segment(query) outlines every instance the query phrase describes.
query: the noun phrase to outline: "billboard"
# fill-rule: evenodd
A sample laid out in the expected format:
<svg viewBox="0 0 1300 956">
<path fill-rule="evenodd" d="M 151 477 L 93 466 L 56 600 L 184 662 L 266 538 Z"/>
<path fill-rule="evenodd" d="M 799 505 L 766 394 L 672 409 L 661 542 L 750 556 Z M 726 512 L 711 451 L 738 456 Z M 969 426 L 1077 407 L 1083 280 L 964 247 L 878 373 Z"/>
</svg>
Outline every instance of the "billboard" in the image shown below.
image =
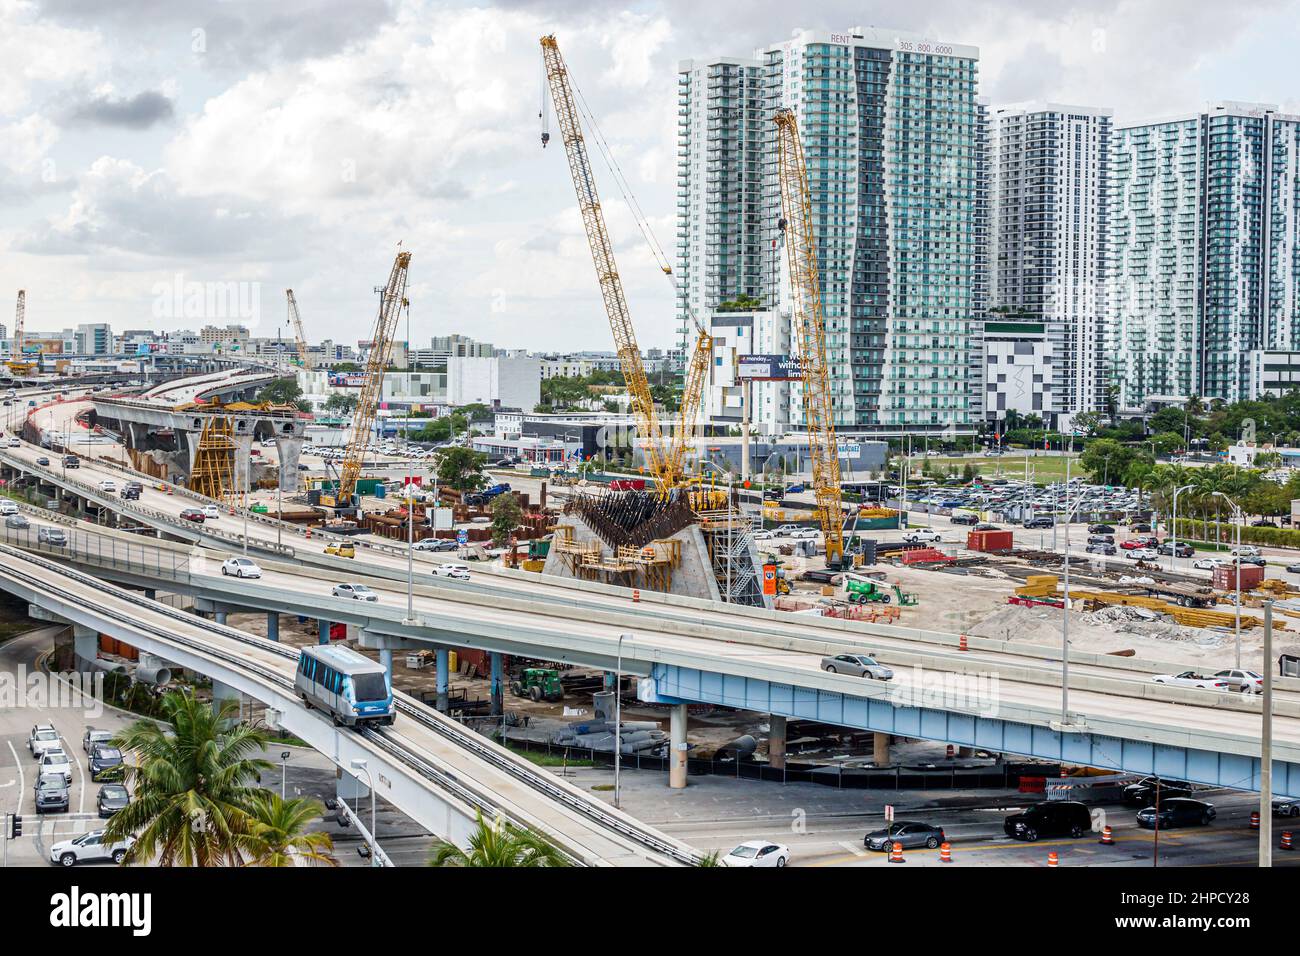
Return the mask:
<svg viewBox="0 0 1300 956">
<path fill-rule="evenodd" d="M 328 378 L 329 385 L 333 387 L 353 387 L 360 388 L 364 384 L 365 378 L 364 373 L 356 372 L 330 372 Z"/>
<path fill-rule="evenodd" d="M 802 379 L 802 370 L 800 361 L 787 355 L 760 354 L 738 356 L 738 377 L 743 380 L 776 381 L 796 381 Z"/>
</svg>

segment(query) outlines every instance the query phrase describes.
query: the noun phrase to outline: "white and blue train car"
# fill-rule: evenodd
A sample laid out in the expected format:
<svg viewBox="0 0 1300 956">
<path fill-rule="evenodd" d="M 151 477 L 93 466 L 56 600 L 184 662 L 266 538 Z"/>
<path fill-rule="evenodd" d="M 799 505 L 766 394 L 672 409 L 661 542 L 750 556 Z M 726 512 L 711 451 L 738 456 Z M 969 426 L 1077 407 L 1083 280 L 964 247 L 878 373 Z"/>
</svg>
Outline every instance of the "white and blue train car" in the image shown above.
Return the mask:
<svg viewBox="0 0 1300 956">
<path fill-rule="evenodd" d="M 309 708 L 315 707 L 331 715 L 336 722 L 349 726 L 373 722 L 392 724 L 394 719 L 394 702 L 390 680 L 382 665 L 345 646 L 320 645 L 302 648 L 295 676 L 295 688 L 299 696 Z"/>
</svg>

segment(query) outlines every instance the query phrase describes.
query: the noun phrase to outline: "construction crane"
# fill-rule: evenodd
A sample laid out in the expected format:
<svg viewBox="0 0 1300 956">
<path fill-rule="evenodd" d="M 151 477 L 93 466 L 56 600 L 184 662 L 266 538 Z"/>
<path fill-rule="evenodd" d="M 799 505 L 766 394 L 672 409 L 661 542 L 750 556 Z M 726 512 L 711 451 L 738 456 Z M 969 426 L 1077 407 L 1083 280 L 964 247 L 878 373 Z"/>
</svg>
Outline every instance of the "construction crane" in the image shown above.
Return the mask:
<svg viewBox="0 0 1300 956">
<path fill-rule="evenodd" d="M 825 334 L 820 293 L 817 257 L 805 160 L 795 115 L 789 108 L 778 108 L 775 113 L 778 146 L 777 169 L 780 188 L 790 280 L 793 323 L 801 361 L 805 418 L 808 432 L 817 515 L 824 535 L 828 567 L 839 567 L 844 552 L 839 459 L 833 421 L 833 410 L 825 348 Z"/>
<path fill-rule="evenodd" d="M 35 364 L 24 360 L 23 355 L 25 308 L 25 290 L 20 289 L 17 294 L 15 325 L 10 347 L 10 358 L 7 364 L 13 374 L 25 373 L 31 370 Z"/>
<path fill-rule="evenodd" d="M 661 494 L 665 494 L 678 483 L 669 454 L 664 446 L 662 432 L 639 349 L 600 202 L 578 115 L 578 108 L 565 64 L 553 34 L 540 39 L 547 80 L 600 287 L 624 377 L 637 419 L 650 472 L 656 480 Z M 543 132 L 543 147 L 549 138 L 548 132 Z"/>
<path fill-rule="evenodd" d="M 349 511 L 354 508 L 353 500 L 382 391 L 382 383 L 391 354 L 394 336 L 403 301 L 411 252 L 399 251 L 393 264 L 387 284 L 381 291 L 382 296 L 373 334 L 363 381 L 353 419 L 352 434 L 343 461 L 333 503 L 336 510 Z"/>
<path fill-rule="evenodd" d="M 302 321 L 296 300 L 292 289 L 286 289 L 288 315 L 294 331 L 298 364 L 304 368 L 308 368 L 308 361 L 307 344 Z"/>
</svg>

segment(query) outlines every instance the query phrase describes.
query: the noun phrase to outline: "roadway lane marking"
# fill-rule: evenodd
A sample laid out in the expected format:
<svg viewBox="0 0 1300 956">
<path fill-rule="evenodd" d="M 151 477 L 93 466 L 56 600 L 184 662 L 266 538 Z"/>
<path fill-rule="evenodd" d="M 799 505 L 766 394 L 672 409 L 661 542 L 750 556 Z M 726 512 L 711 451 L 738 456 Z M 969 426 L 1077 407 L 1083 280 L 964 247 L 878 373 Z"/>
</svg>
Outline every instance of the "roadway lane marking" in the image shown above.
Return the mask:
<svg viewBox="0 0 1300 956">
<path fill-rule="evenodd" d="M 21 815 L 23 802 L 26 790 L 25 783 L 25 776 L 17 753 L 11 741 L 7 741 L 7 744 L 13 757 L 19 776 L 18 781 L 19 785 L 19 789 L 15 813 L 17 815 Z"/>
<path fill-rule="evenodd" d="M 856 846 L 848 841 L 842 841 L 837 844 L 846 849 L 856 857 L 860 858 L 868 856 L 869 854 L 864 848 Z"/>
</svg>

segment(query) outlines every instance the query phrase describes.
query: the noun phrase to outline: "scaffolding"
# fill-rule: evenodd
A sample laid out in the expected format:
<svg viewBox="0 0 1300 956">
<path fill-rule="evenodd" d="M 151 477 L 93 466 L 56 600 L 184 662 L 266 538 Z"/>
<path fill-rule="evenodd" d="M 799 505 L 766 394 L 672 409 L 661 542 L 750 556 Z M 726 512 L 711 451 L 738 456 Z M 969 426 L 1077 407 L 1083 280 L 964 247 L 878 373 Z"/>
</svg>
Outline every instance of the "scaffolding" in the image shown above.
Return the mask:
<svg viewBox="0 0 1300 956">
<path fill-rule="evenodd" d="M 621 545 L 607 554 L 598 541 L 579 542 L 575 539 L 573 525 L 560 525 L 556 529 L 551 548 L 568 572 L 578 578 L 664 592 L 671 590 L 673 572 L 681 564 L 681 543 L 677 540 L 667 539 L 655 540 L 641 546 Z"/>
<path fill-rule="evenodd" d="M 760 607 L 764 606 L 761 582 L 754 557 L 751 519 L 734 507 L 698 512 L 698 523 L 709 550 L 713 570 L 720 594 L 724 602 Z"/>
<path fill-rule="evenodd" d="M 211 416 L 205 421 L 200 437 L 189 484 L 192 490 L 207 497 L 220 501 L 234 498 L 238 492 L 235 481 L 236 444 L 231 419 L 225 416 Z"/>
</svg>

